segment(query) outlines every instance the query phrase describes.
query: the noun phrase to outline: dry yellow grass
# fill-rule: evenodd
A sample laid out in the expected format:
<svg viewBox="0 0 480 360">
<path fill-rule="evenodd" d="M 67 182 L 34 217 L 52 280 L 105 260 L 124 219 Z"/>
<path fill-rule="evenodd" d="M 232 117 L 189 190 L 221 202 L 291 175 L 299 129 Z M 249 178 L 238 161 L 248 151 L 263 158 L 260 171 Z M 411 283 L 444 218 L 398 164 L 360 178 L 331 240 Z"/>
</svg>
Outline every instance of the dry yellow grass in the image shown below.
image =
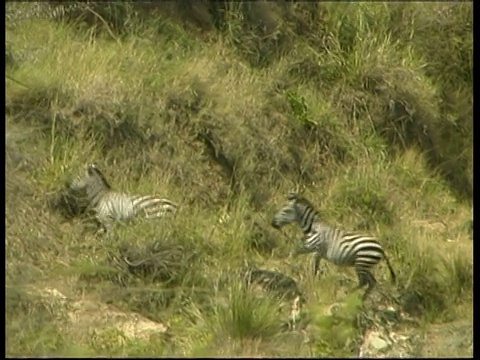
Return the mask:
<svg viewBox="0 0 480 360">
<path fill-rule="evenodd" d="M 311 257 L 288 258 L 301 233 L 292 226 L 281 232 L 270 229 L 271 216 L 291 190 L 301 190 L 331 224 L 378 235 L 397 271 L 398 285 L 392 286 L 383 263 L 374 271 L 381 290 L 398 300 L 400 308 L 419 321 L 416 325 L 401 324 L 419 334 L 436 332 L 429 328 L 457 321 L 472 322 L 473 258 L 471 188 L 473 138 L 461 135 L 471 127 L 471 112 L 466 111 L 472 93 L 469 63 L 471 29 L 459 24 L 471 14 L 471 5 L 433 5 L 435 10 L 450 12 L 451 17 L 434 20 L 425 4 L 394 4 L 311 5 L 297 4 L 256 8 L 251 16 L 278 22 L 278 40 L 262 39 L 240 8 L 230 8 L 228 26 L 224 33 L 212 31 L 207 39 L 159 13 L 139 20 L 133 16 L 95 8 L 111 26 L 110 31 L 32 16 L 28 21 L 10 21 L 7 31 L 7 53 L 15 60 L 7 66 L 6 129 L 6 227 L 7 354 L 11 356 L 313 356 L 354 356 L 360 329 L 351 324 L 361 315 L 356 295 L 349 292 L 356 282 L 354 271 L 327 265 L 327 276 L 313 279 Z M 79 217 L 66 222 L 47 202 L 90 162 L 98 162 L 114 188 L 134 194 L 156 194 L 180 203 L 181 209 L 175 220 L 139 221 L 130 227 L 117 227 L 112 238 L 98 238 Z M 244 261 L 294 277 L 307 298 L 299 329 L 284 334 L 279 327 L 288 317 L 277 309 L 288 306 L 268 297 L 259 298 L 241 286 Z M 147 340 L 112 324 L 95 332 L 91 312 L 82 326 L 59 322 L 54 297 L 38 302 L 30 289 L 52 289 L 64 295 L 69 304 L 85 304 L 143 319 L 169 329 Z M 178 245 L 193 255 L 170 283 L 133 275 L 110 260 L 124 249 L 148 246 L 155 242 Z M 456 52 L 443 52 L 436 58 L 430 48 L 456 48 L 466 58 L 452 59 Z M 338 319 L 329 313 L 335 303 L 346 304 Z M 113 24 L 124 16 L 129 19 L 121 32 Z M 466 94 L 460 105 L 446 94 Z M 424 29 L 444 30 L 442 37 L 435 37 Z M 378 293 L 370 307 L 384 304 Z"/>
</svg>

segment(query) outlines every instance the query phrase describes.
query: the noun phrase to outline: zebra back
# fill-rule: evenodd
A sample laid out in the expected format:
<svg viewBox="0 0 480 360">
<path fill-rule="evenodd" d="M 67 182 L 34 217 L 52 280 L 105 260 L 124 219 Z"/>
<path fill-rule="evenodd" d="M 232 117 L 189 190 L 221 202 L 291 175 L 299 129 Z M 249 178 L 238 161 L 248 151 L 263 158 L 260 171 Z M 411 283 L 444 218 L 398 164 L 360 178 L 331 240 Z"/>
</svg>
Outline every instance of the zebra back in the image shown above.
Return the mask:
<svg viewBox="0 0 480 360">
<path fill-rule="evenodd" d="M 169 212 L 177 212 L 179 205 L 167 199 L 154 196 L 147 195 L 145 196 L 130 196 L 136 214 L 137 213 L 143 212 L 147 219 L 158 217 L 162 217 L 164 215 Z"/>
<path fill-rule="evenodd" d="M 260 269 L 255 267 L 247 270 L 244 277 L 245 282 L 247 286 L 253 286 L 257 285 L 264 290 L 278 293 L 281 297 L 285 296 L 290 297 L 302 296 L 302 294 L 298 287 L 297 282 L 293 279 L 280 272 L 276 271 Z"/>
</svg>

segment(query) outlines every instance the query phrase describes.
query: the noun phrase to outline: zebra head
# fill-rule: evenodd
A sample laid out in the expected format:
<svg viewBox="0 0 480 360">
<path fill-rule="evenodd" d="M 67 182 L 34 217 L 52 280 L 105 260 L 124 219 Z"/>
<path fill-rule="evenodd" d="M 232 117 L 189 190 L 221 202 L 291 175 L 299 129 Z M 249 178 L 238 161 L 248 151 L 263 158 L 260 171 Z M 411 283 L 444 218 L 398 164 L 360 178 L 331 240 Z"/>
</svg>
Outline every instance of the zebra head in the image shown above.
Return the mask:
<svg viewBox="0 0 480 360">
<path fill-rule="evenodd" d="M 111 187 L 103 174 L 97 167 L 95 164 L 89 164 L 86 169 L 86 172 L 82 175 L 76 178 L 70 185 L 70 189 L 75 190 L 79 190 L 88 189 L 93 187 L 95 188 L 110 189 Z"/>
<path fill-rule="evenodd" d="M 290 193 L 287 197 L 289 203 L 275 214 L 271 223 L 274 228 L 278 229 L 291 223 L 298 223 L 304 232 L 309 233 L 318 215 L 312 204 L 306 199 L 300 196 L 296 193 Z"/>
</svg>

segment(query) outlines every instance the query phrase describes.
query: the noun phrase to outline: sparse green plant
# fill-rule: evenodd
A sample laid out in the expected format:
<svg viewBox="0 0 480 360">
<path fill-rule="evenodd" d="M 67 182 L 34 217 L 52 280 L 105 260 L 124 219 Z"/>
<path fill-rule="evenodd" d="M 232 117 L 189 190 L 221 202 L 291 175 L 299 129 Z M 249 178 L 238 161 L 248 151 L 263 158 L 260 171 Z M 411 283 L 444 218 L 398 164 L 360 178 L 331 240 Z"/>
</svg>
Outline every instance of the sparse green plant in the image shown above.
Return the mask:
<svg viewBox="0 0 480 360">
<path fill-rule="evenodd" d="M 294 114 L 300 122 L 305 123 L 311 123 L 315 125 L 309 118 L 309 114 L 308 106 L 304 97 L 300 96 L 297 94 L 293 92 L 288 92 L 287 95 L 287 99 L 290 104 L 291 107 Z"/>
<path fill-rule="evenodd" d="M 342 356 L 352 356 L 355 343 L 358 336 L 358 330 L 356 326 L 356 320 L 361 312 L 361 304 L 360 299 L 356 294 L 349 297 L 343 306 L 337 306 L 338 308 L 333 310 L 332 314 L 322 314 L 320 308 L 313 312 L 313 318 L 314 336 L 317 340 L 316 345 L 314 350 L 315 356 L 333 356 L 339 354 Z"/>
</svg>

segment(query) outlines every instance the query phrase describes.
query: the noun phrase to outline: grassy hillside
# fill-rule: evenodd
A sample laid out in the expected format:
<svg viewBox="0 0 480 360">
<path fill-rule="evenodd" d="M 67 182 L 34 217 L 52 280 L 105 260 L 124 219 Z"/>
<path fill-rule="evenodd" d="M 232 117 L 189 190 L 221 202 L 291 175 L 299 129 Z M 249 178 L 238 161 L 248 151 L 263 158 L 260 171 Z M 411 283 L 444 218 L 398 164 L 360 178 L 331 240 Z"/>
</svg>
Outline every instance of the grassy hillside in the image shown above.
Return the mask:
<svg viewBox="0 0 480 360">
<path fill-rule="evenodd" d="M 391 285 L 384 263 L 375 272 L 380 288 L 416 320 L 415 331 L 426 335 L 431 326 L 462 320 L 472 323 L 473 246 L 473 71 L 472 4 L 266 3 L 183 2 L 140 6 L 83 4 L 65 6 L 19 3 L 7 3 L 6 44 L 6 225 L 7 352 L 8 356 L 352 356 L 360 330 L 353 320 L 360 316 L 359 294 L 350 292 L 357 282 L 354 270 L 329 266 L 326 276 L 314 280 L 310 256 L 292 259 L 289 255 L 302 233 L 293 226 L 277 232 L 269 226 L 272 217 L 293 189 L 311 199 L 327 222 L 348 229 L 365 231 L 379 236 L 395 268 L 399 284 Z M 66 184 L 93 162 L 98 164 L 115 189 L 137 194 L 158 194 L 182 205 L 176 218 L 139 222 L 127 227 L 118 226 L 110 239 L 96 236 L 85 216 L 75 216 L 61 200 Z M 37 297 L 46 288 L 54 288 L 69 298 L 95 301 L 169 326 L 165 334 L 147 339 L 132 339 L 113 327 L 102 332 L 94 327 L 67 326 L 70 315 L 58 312 L 59 305 Z M 242 286 L 245 263 L 281 272 L 295 279 L 305 296 L 302 315 L 309 342 L 299 330 L 283 332 L 278 325 L 288 316 L 278 312 L 280 301 L 268 294 L 262 297 Z M 115 261 L 121 255 L 150 257 L 153 252 L 161 254 L 148 260 L 156 270 L 137 273 Z M 340 320 L 324 316 L 325 309 L 342 300 L 347 304 Z M 375 299 L 364 306 L 375 307 Z"/>
</svg>

